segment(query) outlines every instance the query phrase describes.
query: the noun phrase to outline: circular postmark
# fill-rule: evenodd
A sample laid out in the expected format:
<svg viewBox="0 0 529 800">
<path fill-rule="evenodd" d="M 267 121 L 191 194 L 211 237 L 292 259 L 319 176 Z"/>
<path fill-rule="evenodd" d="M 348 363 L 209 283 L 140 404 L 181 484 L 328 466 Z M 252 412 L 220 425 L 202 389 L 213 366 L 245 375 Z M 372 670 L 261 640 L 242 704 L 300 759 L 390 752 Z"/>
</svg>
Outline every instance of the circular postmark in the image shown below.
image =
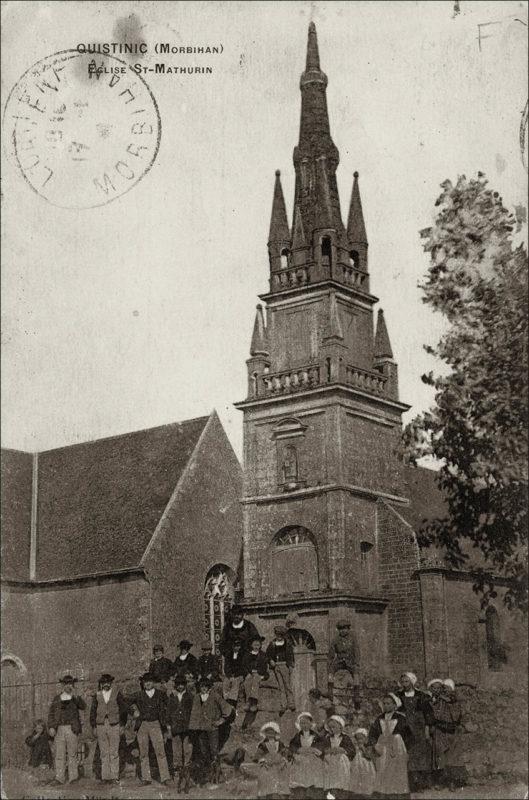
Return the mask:
<svg viewBox="0 0 529 800">
<path fill-rule="evenodd" d="M 52 204 L 63 208 L 86 209 L 104 205 L 119 197 L 136 185 L 151 168 L 157 156 L 161 135 L 161 120 L 155 99 L 145 80 L 127 63 L 111 55 L 93 55 L 68 49 L 38 61 L 20 78 L 11 91 L 4 110 L 3 123 L 9 154 L 14 159 L 26 183 L 40 196 Z"/>
</svg>

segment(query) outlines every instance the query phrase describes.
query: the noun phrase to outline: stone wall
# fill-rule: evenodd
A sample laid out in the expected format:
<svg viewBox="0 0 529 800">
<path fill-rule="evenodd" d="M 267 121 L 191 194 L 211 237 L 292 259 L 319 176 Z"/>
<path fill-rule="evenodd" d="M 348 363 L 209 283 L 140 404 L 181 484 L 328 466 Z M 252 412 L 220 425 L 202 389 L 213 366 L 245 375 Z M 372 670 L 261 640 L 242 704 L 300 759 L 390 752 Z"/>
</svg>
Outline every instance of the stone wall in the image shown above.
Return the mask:
<svg viewBox="0 0 529 800">
<path fill-rule="evenodd" d="M 52 680 L 65 672 L 88 678 L 103 671 L 123 674 L 136 673 L 149 656 L 151 647 L 150 628 L 151 603 L 149 583 L 141 574 L 119 578 L 92 580 L 40 588 L 4 587 L 2 601 L 2 654 L 13 655 L 23 662 L 31 679 L 36 682 Z"/>
<path fill-rule="evenodd" d="M 204 588 L 208 571 L 217 564 L 225 565 L 237 574 L 242 543 L 242 515 L 240 501 L 242 486 L 241 468 L 218 418 L 213 415 L 166 511 L 154 539 L 143 560 L 152 588 L 152 640 L 164 644 L 167 656 L 174 658 L 177 654 L 177 642 L 186 637 L 196 644 L 195 654 L 200 655 L 200 641 L 205 637 L 204 608 Z"/>
<path fill-rule="evenodd" d="M 381 500 L 377 503 L 377 538 L 379 591 L 382 596 L 389 600 L 388 611 L 388 660 L 397 675 L 400 670 L 412 670 L 420 674 L 424 669 L 424 655 L 420 585 L 415 574 L 419 564 L 419 551 L 415 535 L 411 526 L 388 504 Z"/>
</svg>

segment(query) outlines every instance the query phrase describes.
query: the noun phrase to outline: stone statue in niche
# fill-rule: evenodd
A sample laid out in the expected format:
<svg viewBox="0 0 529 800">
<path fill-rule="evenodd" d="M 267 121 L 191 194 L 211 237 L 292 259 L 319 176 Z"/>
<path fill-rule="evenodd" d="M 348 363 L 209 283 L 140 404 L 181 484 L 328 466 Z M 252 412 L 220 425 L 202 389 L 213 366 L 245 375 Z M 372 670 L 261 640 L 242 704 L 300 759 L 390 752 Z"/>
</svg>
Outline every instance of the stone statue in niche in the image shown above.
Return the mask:
<svg viewBox="0 0 529 800">
<path fill-rule="evenodd" d="M 298 482 L 298 461 L 297 452 L 295 446 L 290 444 L 285 447 L 283 453 L 283 459 L 281 469 L 282 484 L 294 484 Z"/>
</svg>

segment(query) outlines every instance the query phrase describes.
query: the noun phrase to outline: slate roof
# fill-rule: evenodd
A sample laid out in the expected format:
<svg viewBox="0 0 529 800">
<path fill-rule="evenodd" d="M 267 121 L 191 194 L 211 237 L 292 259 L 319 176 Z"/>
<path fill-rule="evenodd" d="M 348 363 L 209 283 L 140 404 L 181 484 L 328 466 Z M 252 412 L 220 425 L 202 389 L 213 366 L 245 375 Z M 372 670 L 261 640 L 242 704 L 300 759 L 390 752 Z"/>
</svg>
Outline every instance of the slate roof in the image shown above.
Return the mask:
<svg viewBox="0 0 529 800">
<path fill-rule="evenodd" d="M 421 467 L 405 466 L 405 494 L 410 500 L 410 506 L 399 508 L 399 512 L 417 533 L 421 532 L 429 521 L 444 518 L 448 511 L 446 500 L 437 483 L 437 471 Z M 421 566 L 440 566 L 455 569 L 445 559 L 445 552 L 443 548 L 433 545 L 421 548 Z M 485 565 L 483 554 L 467 540 L 462 540 L 460 544 L 462 552 L 469 558 L 459 569 L 465 571 Z"/>
<path fill-rule="evenodd" d="M 138 566 L 159 521 L 210 417 L 201 417 L 185 421 L 38 453 L 37 558 L 36 578 L 40 581 L 122 570 Z M 4 487 L 6 495 L 13 494 L 7 505 L 4 532 L 7 538 L 2 574 L 4 578 L 27 580 L 29 553 L 32 454 L 5 450 L 7 483 Z M 18 551 L 14 544 L 15 540 L 22 549 Z"/>
<path fill-rule="evenodd" d="M 30 533 L 31 515 L 32 473 L 33 458 L 31 454 L 14 450 L 6 449 L 1 452 L 1 549 L 2 571 L 4 577 L 14 580 L 27 580 L 29 576 Z"/>
<path fill-rule="evenodd" d="M 399 513 L 410 523 L 416 532 L 420 531 L 425 523 L 436 518 L 442 518 L 448 513 L 445 499 L 437 484 L 437 472 L 423 467 L 406 466 L 404 475 L 405 487 L 404 495 L 410 499 L 410 506 L 399 509 Z"/>
</svg>

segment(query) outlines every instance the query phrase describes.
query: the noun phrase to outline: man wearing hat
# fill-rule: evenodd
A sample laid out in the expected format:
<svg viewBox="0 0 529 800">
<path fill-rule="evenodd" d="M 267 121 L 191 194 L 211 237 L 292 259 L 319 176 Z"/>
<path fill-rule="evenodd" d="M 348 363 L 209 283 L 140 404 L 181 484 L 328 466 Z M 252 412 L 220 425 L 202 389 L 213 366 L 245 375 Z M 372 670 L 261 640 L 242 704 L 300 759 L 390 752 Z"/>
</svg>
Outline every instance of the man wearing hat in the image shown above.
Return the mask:
<svg viewBox="0 0 529 800">
<path fill-rule="evenodd" d="M 193 677 L 196 679 L 198 675 L 198 663 L 196 657 L 190 653 L 193 643 L 186 639 L 184 639 L 179 642 L 178 647 L 180 652 L 173 663 L 172 668 L 173 674 L 175 678 L 185 677 L 186 673 L 192 673 Z"/>
<path fill-rule="evenodd" d="M 78 780 L 78 768 L 77 753 L 78 737 L 81 731 L 80 710 L 86 710 L 85 701 L 75 693 L 75 687 L 76 679 L 68 673 L 60 681 L 62 691 L 53 698 L 48 715 L 48 727 L 49 735 L 55 739 L 55 776 L 54 785 L 64 784 L 66 780 L 66 759 L 68 764 L 68 783 L 72 783 Z"/>
<path fill-rule="evenodd" d="M 90 725 L 99 745 L 101 764 L 101 780 L 119 783 L 119 747 L 121 734 L 127 721 L 127 705 L 121 693 L 113 685 L 114 677 L 107 673 L 103 673 L 98 681 L 99 689 L 93 697 L 90 712 Z"/>
<path fill-rule="evenodd" d="M 208 774 L 214 784 L 218 783 L 220 766 L 219 761 L 219 728 L 233 715 L 233 708 L 219 695 L 211 691 L 211 682 L 205 678 L 201 678 L 198 682 L 198 691 L 193 700 L 190 719 L 189 728 L 194 734 L 197 747 L 198 763 L 200 778 L 199 782 L 205 782 Z"/>
<path fill-rule="evenodd" d="M 260 635 L 252 622 L 244 618 L 244 611 L 240 605 L 234 605 L 231 609 L 229 619 L 224 626 L 221 636 L 219 647 L 220 653 L 225 657 L 229 656 L 233 648 L 233 643 L 236 639 L 241 642 L 241 649 L 242 653 L 247 652 L 250 648 L 253 637 Z"/>
<path fill-rule="evenodd" d="M 148 671 L 154 676 L 155 681 L 158 685 L 157 688 L 164 688 L 165 683 L 170 679 L 173 673 L 173 662 L 168 658 L 164 656 L 164 650 L 163 646 L 158 644 L 153 647 L 153 658 L 150 663 Z"/>
<path fill-rule="evenodd" d="M 210 639 L 205 638 L 202 642 L 201 647 L 202 653 L 198 660 L 197 666 L 198 678 L 206 678 L 212 682 L 214 691 L 222 691 L 222 661 L 220 656 L 212 652 L 212 645 Z"/>
<path fill-rule="evenodd" d="M 353 688 L 353 693 L 355 708 L 359 703 L 359 683 L 358 679 L 359 661 L 359 651 L 356 639 L 351 629 L 351 622 L 346 619 L 338 619 L 336 626 L 337 632 L 330 646 L 328 660 L 329 681 L 331 694 L 334 686 L 335 674 L 340 670 L 347 672 L 351 677 L 350 684 Z"/>
<path fill-rule="evenodd" d="M 174 681 L 174 692 L 168 693 L 167 708 L 167 732 L 172 738 L 172 752 L 174 769 L 179 773 L 178 791 L 183 790 L 185 794 L 189 788 L 190 777 L 189 773 L 193 748 L 190 736 L 189 725 L 193 701 L 193 697 L 187 690 L 186 682 L 184 677 L 176 677 Z"/>
<path fill-rule="evenodd" d="M 285 626 L 279 625 L 274 628 L 274 638 L 268 646 L 266 653 L 268 663 L 275 675 L 280 690 L 281 704 L 281 712 L 285 711 L 286 709 L 295 710 L 295 703 L 291 685 L 291 677 L 295 662 L 293 647 L 288 637 L 288 632 Z"/>
<path fill-rule="evenodd" d="M 149 742 L 151 742 L 157 761 L 161 783 L 165 785 L 170 782 L 170 778 L 164 744 L 164 736 L 167 724 L 167 696 L 165 692 L 155 688 L 154 676 L 147 671 L 140 679 L 140 683 L 144 686 L 141 690 L 128 699 L 129 704 L 135 704 L 139 712 L 140 723 L 137 736 L 140 753 L 142 785 L 147 785 L 152 783 L 149 759 Z"/>
</svg>

